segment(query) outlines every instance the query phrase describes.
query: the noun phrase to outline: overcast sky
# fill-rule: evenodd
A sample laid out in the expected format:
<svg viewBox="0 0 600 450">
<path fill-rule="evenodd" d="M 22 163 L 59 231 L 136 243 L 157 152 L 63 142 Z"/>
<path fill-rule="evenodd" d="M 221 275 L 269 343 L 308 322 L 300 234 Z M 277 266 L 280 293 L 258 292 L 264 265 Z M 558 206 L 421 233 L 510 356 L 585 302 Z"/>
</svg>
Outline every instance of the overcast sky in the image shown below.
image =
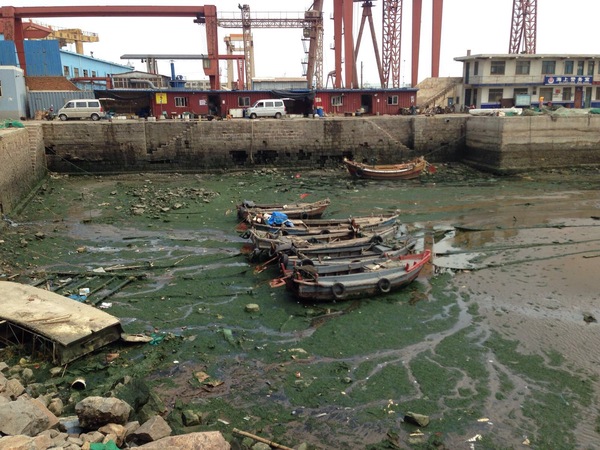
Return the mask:
<svg viewBox="0 0 600 450">
<path fill-rule="evenodd" d="M 84 44 L 85 54 L 94 53 L 94 57 L 121 63 L 129 62 L 119 58 L 125 54 L 198 54 L 207 52 L 204 27 L 193 23 L 191 18 L 171 18 L 95 18 L 35 19 L 36 22 L 97 33 L 100 41 L 93 44 Z M 440 70 L 440 76 L 461 76 L 462 64 L 454 61 L 453 57 L 464 56 L 470 49 L 472 54 L 487 53 L 508 53 L 513 0 L 445 0 L 444 5 Z M 596 54 L 600 52 L 595 25 L 600 12 L 600 0 L 543 0 L 538 2 L 537 53 L 563 53 Z M 303 75 L 301 61 L 305 56 L 301 29 L 253 29 L 256 77 L 297 77 Z M 252 14 L 278 17 L 276 13 L 302 12 L 311 6 L 312 0 L 224 0 L 203 2 L 184 0 L 159 1 L 151 0 L 96 0 L 0 0 L 0 5 L 26 6 L 161 5 L 188 6 L 210 4 L 216 4 L 218 14 L 236 14 L 241 18 L 238 3 L 248 4 Z M 421 30 L 421 46 L 419 81 L 431 75 L 431 0 L 424 0 Z M 401 72 L 402 82 L 410 83 L 412 0 L 404 0 L 401 59 L 402 63 Z M 374 83 L 378 81 L 369 28 L 366 24 L 357 63 L 365 83 Z M 324 0 L 324 83 L 328 72 L 334 69 L 332 0 Z M 187 79 L 205 79 L 200 61 L 174 61 L 175 71 Z M 381 47 L 381 6 L 383 1 L 373 1 L 373 15 L 379 49 Z M 223 37 L 242 30 L 219 28 L 220 53 L 226 54 Z M 356 40 L 363 10 L 358 2 L 355 6 L 354 36 Z M 164 61 L 159 64 L 160 73 L 170 75 L 170 61 Z M 145 71 L 145 65 L 138 60 L 131 60 L 136 69 Z M 226 63 L 222 61 L 222 80 L 226 77 Z"/>
</svg>

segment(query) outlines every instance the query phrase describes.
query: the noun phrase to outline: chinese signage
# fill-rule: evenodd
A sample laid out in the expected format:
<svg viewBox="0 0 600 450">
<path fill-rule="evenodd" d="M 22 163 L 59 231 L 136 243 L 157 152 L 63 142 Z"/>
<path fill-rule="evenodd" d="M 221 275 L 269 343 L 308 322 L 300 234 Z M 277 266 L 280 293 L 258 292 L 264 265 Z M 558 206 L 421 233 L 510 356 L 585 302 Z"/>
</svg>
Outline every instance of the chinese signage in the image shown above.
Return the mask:
<svg viewBox="0 0 600 450">
<path fill-rule="evenodd" d="M 167 104 L 167 94 L 165 93 L 157 93 L 155 94 L 156 104 Z"/>
<path fill-rule="evenodd" d="M 544 85 L 592 85 L 593 77 L 591 76 L 544 76 Z"/>
</svg>

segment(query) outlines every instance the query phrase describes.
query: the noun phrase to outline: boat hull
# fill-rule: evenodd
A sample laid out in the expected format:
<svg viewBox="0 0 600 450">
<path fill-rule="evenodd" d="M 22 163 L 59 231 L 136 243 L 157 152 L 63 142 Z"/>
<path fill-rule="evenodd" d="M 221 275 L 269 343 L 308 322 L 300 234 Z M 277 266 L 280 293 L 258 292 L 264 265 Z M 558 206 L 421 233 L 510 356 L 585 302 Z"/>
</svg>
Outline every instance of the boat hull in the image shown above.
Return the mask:
<svg viewBox="0 0 600 450">
<path fill-rule="evenodd" d="M 295 270 L 293 276 L 286 279 L 287 288 L 295 294 L 300 300 L 323 301 L 340 301 L 352 299 L 368 298 L 374 296 L 388 293 L 402 288 L 409 284 L 417 278 L 424 266 L 431 259 L 431 251 L 426 251 L 421 254 L 407 255 L 379 264 L 375 267 L 364 267 L 364 269 L 342 274 L 328 275 L 307 276 Z"/>
<path fill-rule="evenodd" d="M 348 171 L 353 177 L 369 179 L 382 180 L 404 179 L 405 180 L 418 178 L 426 168 L 427 162 L 422 157 L 409 162 L 401 164 L 379 165 L 370 165 L 356 162 L 345 159 L 344 162 Z"/>
<path fill-rule="evenodd" d="M 239 220 L 246 220 L 248 215 L 261 216 L 265 213 L 271 213 L 275 211 L 279 211 L 285 213 L 291 219 L 299 219 L 320 218 L 330 204 L 330 199 L 325 199 L 310 203 L 271 204 L 255 204 L 249 201 L 245 201 L 236 207 Z"/>
</svg>

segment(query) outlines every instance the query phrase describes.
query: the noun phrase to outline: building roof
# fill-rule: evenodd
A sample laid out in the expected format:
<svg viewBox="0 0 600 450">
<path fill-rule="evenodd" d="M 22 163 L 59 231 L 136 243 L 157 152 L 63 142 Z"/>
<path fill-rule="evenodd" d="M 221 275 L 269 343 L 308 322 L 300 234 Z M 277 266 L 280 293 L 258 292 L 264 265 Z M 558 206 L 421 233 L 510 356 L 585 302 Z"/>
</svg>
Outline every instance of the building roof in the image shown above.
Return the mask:
<svg viewBox="0 0 600 450">
<path fill-rule="evenodd" d="M 600 54 L 478 54 L 474 55 L 468 55 L 454 58 L 455 61 L 470 61 L 484 59 L 600 59 Z"/>
<path fill-rule="evenodd" d="M 31 91 L 80 91 L 77 87 L 66 78 L 62 76 L 25 76 L 26 87 Z"/>
</svg>

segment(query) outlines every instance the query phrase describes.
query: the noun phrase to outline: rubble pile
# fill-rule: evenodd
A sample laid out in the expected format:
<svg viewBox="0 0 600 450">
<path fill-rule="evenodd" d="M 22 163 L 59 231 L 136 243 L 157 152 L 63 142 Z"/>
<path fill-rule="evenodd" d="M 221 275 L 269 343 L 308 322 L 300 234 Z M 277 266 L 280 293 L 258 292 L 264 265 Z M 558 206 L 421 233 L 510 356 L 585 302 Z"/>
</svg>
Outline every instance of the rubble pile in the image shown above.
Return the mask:
<svg viewBox="0 0 600 450">
<path fill-rule="evenodd" d="M 34 374 L 31 368 L 16 366 L 10 367 L 4 362 L 0 362 L 0 450 L 44 450 L 51 449 L 74 450 L 112 450 L 128 448 L 159 449 L 174 448 L 181 449 L 230 450 L 230 446 L 220 432 L 200 432 L 171 436 L 171 428 L 162 416 L 157 414 L 152 415 L 142 423 L 131 420 L 133 409 L 126 401 L 113 397 L 101 397 L 97 396 L 84 398 L 75 405 L 75 417 L 61 417 L 63 410 L 63 402 L 59 397 L 51 394 L 36 396 L 37 388 L 36 383 L 31 382 Z"/>
</svg>

